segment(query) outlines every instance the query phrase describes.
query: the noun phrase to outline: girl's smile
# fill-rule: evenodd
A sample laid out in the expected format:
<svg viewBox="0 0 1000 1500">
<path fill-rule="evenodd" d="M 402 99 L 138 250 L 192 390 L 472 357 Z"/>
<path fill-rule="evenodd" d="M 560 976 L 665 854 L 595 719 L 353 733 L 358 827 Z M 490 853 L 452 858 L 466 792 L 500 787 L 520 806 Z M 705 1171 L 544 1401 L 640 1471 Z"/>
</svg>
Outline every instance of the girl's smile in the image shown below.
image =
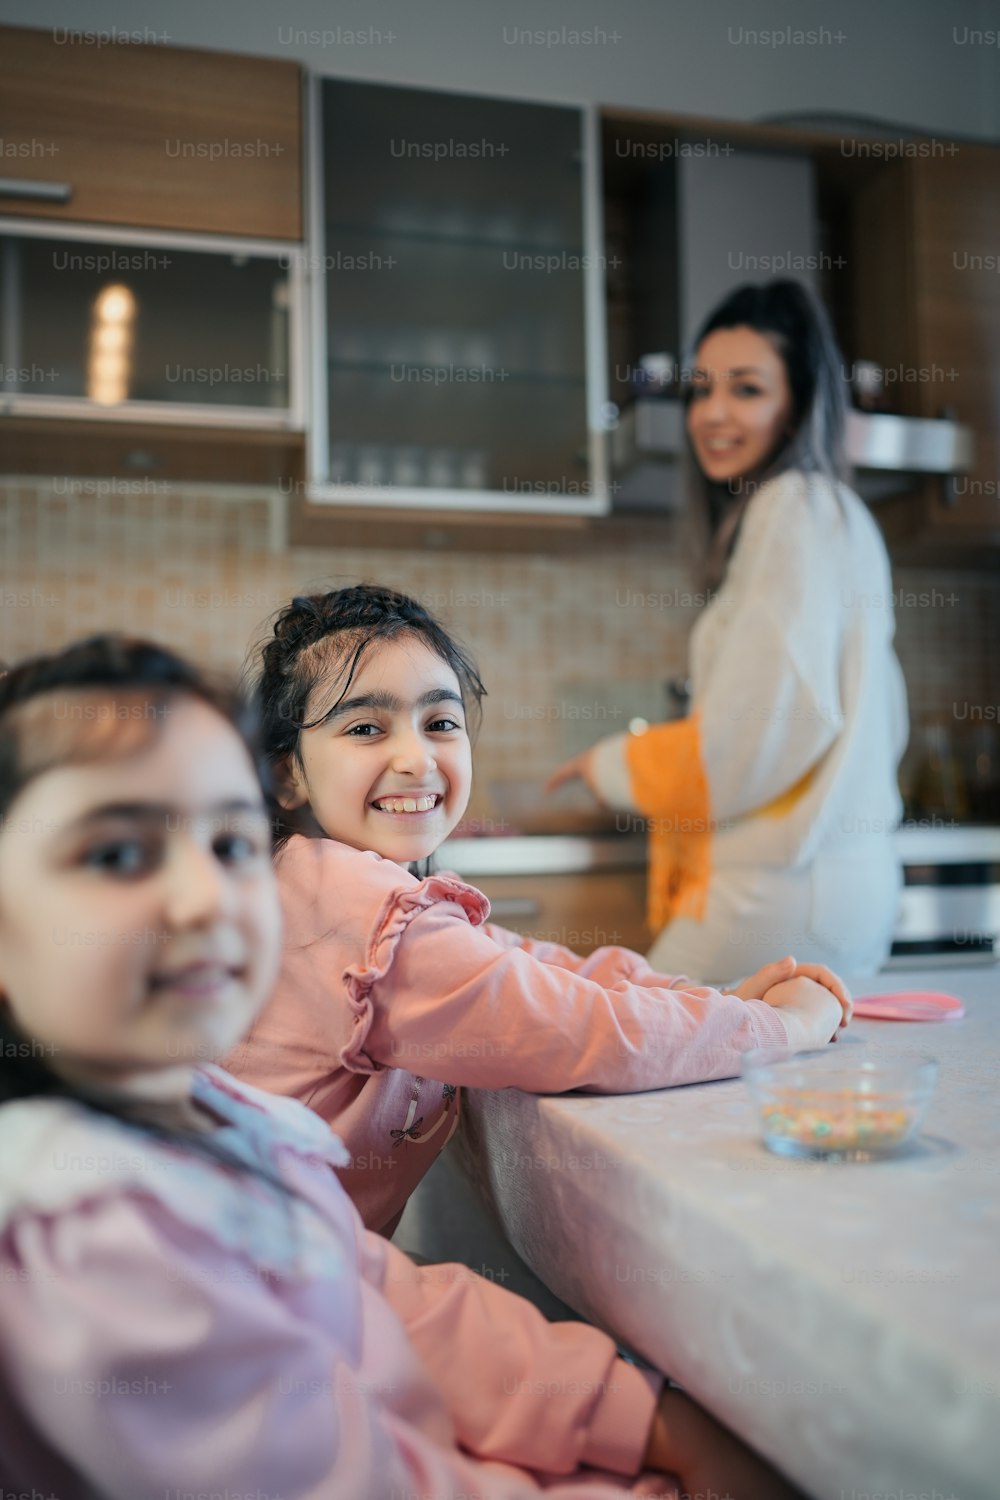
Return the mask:
<svg viewBox="0 0 1000 1500">
<path fill-rule="evenodd" d="M 298 753 L 287 764 L 285 804 L 288 808 L 307 808 L 323 833 L 346 844 L 406 864 L 427 858 L 447 837 L 465 812 L 471 787 L 471 751 L 459 681 L 449 664 L 413 633 L 375 644 L 365 652 L 343 699 L 334 703 L 321 722 L 301 731 Z M 308 702 L 307 723 L 321 715 L 338 683 L 322 683 Z"/>
</svg>

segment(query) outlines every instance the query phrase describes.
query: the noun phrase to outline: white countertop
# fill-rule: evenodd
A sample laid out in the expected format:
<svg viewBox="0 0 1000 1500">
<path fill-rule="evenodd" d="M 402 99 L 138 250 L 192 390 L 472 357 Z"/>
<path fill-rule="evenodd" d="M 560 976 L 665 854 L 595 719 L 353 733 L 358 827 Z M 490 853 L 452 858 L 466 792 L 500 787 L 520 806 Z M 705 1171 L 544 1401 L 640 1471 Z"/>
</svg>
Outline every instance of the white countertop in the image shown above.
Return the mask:
<svg viewBox="0 0 1000 1500">
<path fill-rule="evenodd" d="M 964 1021 L 942 1024 L 857 1022 L 837 1045 L 873 1054 L 936 1056 L 942 1069 L 921 1142 L 910 1154 L 879 1163 L 812 1163 L 772 1157 L 761 1144 L 742 1081 L 732 1080 L 629 1096 L 533 1096 L 510 1090 L 467 1097 L 468 1129 L 479 1138 L 482 1182 L 518 1252 L 557 1295 L 666 1371 L 821 1500 L 873 1493 L 995 1500 L 1000 1487 L 1000 969 L 991 968 L 881 975 L 862 984 L 865 993 L 936 987 L 961 996 L 968 1008 Z"/>
<path fill-rule="evenodd" d="M 646 863 L 646 838 L 641 834 L 613 833 L 601 836 L 567 835 L 501 836 L 451 839 L 444 844 L 437 857 L 437 866 L 468 877 L 486 877 L 574 873 L 600 869 L 640 868 Z M 984 863 L 1000 863 L 1000 826 L 947 825 L 940 821 L 927 819 L 908 823 L 895 832 L 894 843 L 903 865 Z"/>
</svg>

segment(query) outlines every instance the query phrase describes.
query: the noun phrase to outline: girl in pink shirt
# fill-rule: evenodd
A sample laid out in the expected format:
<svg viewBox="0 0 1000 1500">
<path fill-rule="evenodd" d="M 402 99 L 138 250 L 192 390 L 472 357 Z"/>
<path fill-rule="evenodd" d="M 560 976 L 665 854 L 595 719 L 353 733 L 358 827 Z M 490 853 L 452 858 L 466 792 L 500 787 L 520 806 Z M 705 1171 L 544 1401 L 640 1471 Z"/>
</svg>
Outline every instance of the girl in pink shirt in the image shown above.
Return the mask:
<svg viewBox="0 0 1000 1500">
<path fill-rule="evenodd" d="M 193 1493 L 295 1500 L 527 1500 L 543 1491 L 554 1500 L 611 1500 L 626 1493 L 676 1495 L 670 1472 L 686 1493 L 726 1493 L 752 1500 L 791 1494 L 780 1478 L 684 1396 L 617 1359 L 610 1338 L 581 1324 L 547 1325 L 534 1308 L 458 1266 L 417 1268 L 384 1239 L 366 1232 L 333 1170 L 347 1155 L 327 1126 L 303 1106 L 241 1085 L 213 1064 L 259 1009 L 279 960 L 280 934 L 266 804 L 232 705 L 178 658 L 146 644 L 102 636 L 21 666 L 0 683 L 0 1495 L 41 1493 L 64 1500 L 156 1500 Z"/>
<path fill-rule="evenodd" d="M 559 945 L 531 940 L 488 924 L 489 903 L 482 894 L 451 875 L 410 873 L 437 850 L 466 810 L 472 774 L 469 728 L 485 690 L 470 659 L 418 603 L 390 590 L 361 586 L 293 600 L 281 613 L 262 655 L 257 692 L 265 752 L 276 780 L 277 870 L 286 934 L 282 966 L 272 998 L 226 1065 L 236 1075 L 267 1090 L 298 1098 L 327 1120 L 345 1141 L 352 1159 L 342 1177 L 367 1226 L 391 1234 L 409 1195 L 444 1146 L 456 1124 L 459 1086 L 557 1093 L 573 1089 L 620 1093 L 733 1076 L 745 1050 L 765 1043 L 807 1048 L 824 1044 L 849 1017 L 850 1000 L 838 979 L 822 966 L 770 965 L 728 994 L 654 971 L 633 951 L 606 946 L 584 959 Z"/>
</svg>

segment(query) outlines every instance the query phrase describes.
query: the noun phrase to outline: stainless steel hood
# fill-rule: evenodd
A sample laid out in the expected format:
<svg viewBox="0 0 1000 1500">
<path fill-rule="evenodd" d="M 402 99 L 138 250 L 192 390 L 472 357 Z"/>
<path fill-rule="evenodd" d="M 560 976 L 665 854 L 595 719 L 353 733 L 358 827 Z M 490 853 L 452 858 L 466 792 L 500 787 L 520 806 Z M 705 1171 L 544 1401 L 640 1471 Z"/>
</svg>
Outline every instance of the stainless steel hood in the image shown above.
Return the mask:
<svg viewBox="0 0 1000 1500">
<path fill-rule="evenodd" d="M 848 459 L 855 469 L 858 492 L 872 502 L 910 489 L 920 476 L 932 474 L 948 476 L 968 472 L 974 464 L 974 436 L 971 428 L 947 419 L 927 419 L 851 410 L 848 414 L 846 437 Z M 683 405 L 678 399 L 639 399 L 621 412 L 617 428 L 610 434 L 615 506 L 671 511 L 680 506 L 677 460 L 685 447 Z"/>
</svg>

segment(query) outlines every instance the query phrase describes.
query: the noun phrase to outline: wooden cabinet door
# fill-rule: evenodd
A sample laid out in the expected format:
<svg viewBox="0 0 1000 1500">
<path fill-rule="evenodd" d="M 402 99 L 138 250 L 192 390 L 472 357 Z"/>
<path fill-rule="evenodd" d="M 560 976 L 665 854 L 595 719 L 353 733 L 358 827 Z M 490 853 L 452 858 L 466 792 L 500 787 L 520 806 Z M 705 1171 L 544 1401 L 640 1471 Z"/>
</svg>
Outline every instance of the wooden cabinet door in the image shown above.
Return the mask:
<svg viewBox="0 0 1000 1500">
<path fill-rule="evenodd" d="M 295 63 L 153 45 L 97 45 L 71 40 L 80 33 L 0 27 L 0 178 L 67 183 L 71 193 L 66 203 L 39 201 L 7 191 L 0 199 L 0 213 L 51 219 L 296 240 L 301 238 L 301 72 Z"/>
<path fill-rule="evenodd" d="M 917 481 L 913 491 L 879 507 L 879 517 L 893 545 L 917 545 L 917 553 L 899 552 L 914 561 L 937 561 L 933 548 L 944 543 L 956 559 L 963 544 L 970 561 L 982 560 L 977 548 L 1000 541 L 1000 206 L 1000 151 L 986 146 L 937 142 L 943 153 L 894 161 L 868 176 L 854 196 L 855 344 L 887 369 L 898 368 L 904 378 L 892 390 L 899 410 L 909 416 L 938 418 L 945 407 L 975 432 L 976 456 L 973 470 L 949 483 L 936 477 Z"/>
<path fill-rule="evenodd" d="M 469 883 L 482 891 L 492 903 L 491 922 L 536 939 L 556 943 L 584 956 L 603 946 L 623 946 L 644 953 L 652 941 L 645 923 L 645 870 L 621 870 L 538 876 L 467 877 Z"/>
<path fill-rule="evenodd" d="M 961 143 L 954 154 L 909 162 L 912 215 L 913 315 L 917 363 L 922 370 L 956 372 L 946 388 L 957 419 L 973 428 L 976 439 L 976 457 L 973 472 L 956 480 L 954 505 L 945 505 L 939 492 L 927 518 L 934 526 L 958 533 L 968 528 L 1000 530 L 1000 189 L 1000 150 Z M 940 415 L 931 405 L 932 383 L 922 388 L 924 416 Z"/>
</svg>

